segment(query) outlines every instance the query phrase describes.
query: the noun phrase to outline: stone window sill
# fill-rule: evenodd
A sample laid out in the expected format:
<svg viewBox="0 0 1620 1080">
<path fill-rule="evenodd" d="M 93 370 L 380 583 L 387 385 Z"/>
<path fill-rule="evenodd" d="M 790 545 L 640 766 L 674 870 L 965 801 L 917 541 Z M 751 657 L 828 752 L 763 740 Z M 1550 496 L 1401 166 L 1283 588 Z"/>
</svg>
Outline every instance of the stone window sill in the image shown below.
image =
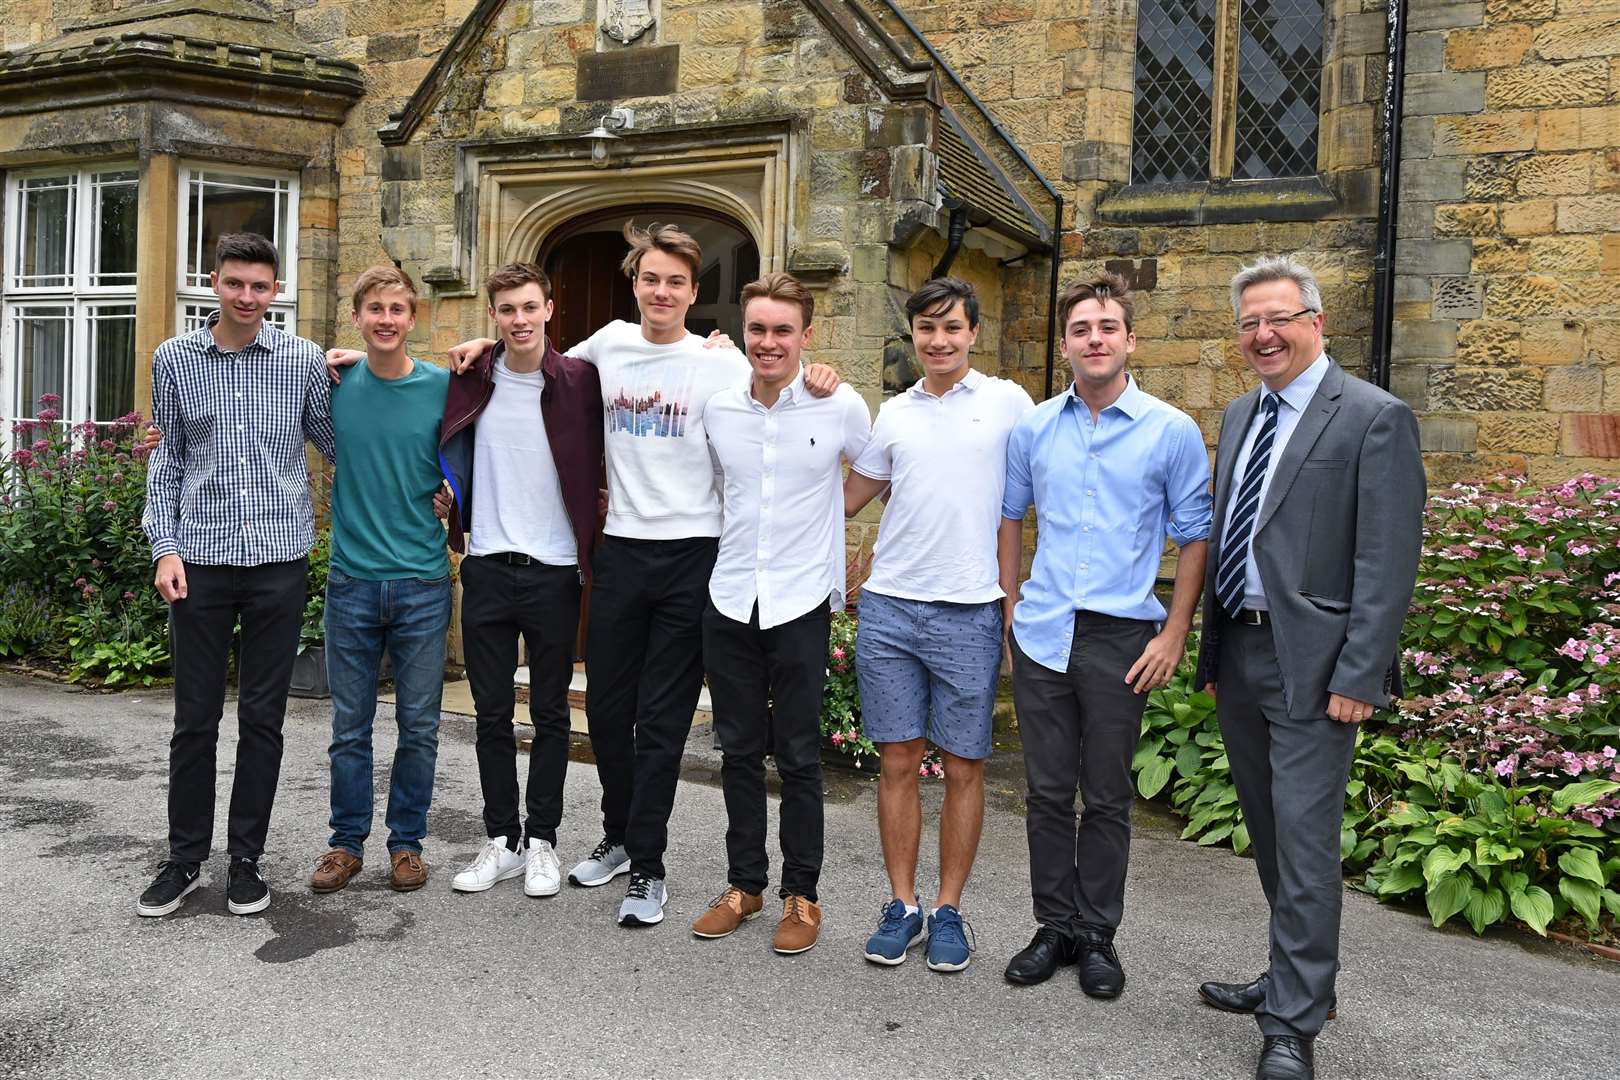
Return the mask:
<svg viewBox="0 0 1620 1080">
<path fill-rule="evenodd" d="M 1134 225 L 1162 224 L 1197 225 L 1271 221 L 1314 220 L 1328 216 L 1340 209 L 1340 201 L 1320 176 L 1282 179 L 1127 185 L 1104 197 L 1097 206 L 1097 219 L 1102 223 Z"/>
</svg>

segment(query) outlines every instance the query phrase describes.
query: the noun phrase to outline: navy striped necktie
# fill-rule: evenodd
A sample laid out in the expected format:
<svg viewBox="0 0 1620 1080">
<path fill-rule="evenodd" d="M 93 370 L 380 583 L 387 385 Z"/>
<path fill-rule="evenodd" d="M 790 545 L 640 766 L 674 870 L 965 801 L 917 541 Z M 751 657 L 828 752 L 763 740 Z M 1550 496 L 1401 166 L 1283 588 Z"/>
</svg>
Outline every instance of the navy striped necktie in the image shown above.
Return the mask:
<svg viewBox="0 0 1620 1080">
<path fill-rule="evenodd" d="M 1267 391 L 1262 398 L 1264 418 L 1250 454 L 1241 482 L 1234 497 L 1234 508 L 1222 542 L 1222 550 L 1216 581 L 1216 597 L 1222 608 L 1234 618 L 1243 606 L 1246 578 L 1245 567 L 1263 486 L 1275 440 L 1278 423 L 1279 395 Z"/>
</svg>

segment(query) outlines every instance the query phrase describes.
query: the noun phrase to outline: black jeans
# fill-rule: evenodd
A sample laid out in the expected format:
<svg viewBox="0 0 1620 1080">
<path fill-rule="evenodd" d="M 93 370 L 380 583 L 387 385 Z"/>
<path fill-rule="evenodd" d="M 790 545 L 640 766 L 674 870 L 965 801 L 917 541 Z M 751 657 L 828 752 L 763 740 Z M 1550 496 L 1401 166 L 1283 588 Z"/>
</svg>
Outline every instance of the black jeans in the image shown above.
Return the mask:
<svg viewBox="0 0 1620 1080">
<path fill-rule="evenodd" d="M 765 757 L 769 746 L 781 781 L 779 839 L 783 860 L 780 895 L 800 895 L 815 902 L 824 846 L 823 782 L 820 754 L 820 710 L 825 683 L 830 614 L 826 603 L 787 623 L 764 630 L 759 627 L 757 605 L 748 624 L 721 615 L 711 602 L 704 613 L 703 638 L 716 735 L 722 748 L 722 784 L 728 820 L 726 839 L 729 883 L 750 894 L 761 894 L 767 882 Z"/>
<path fill-rule="evenodd" d="M 487 835 L 517 841 L 523 834 L 555 845 L 561 817 L 569 746 L 570 718 L 567 696 L 573 669 L 573 652 L 582 590 L 577 568 L 541 564 L 513 565 L 496 558 L 470 557 L 461 562 L 463 642 L 467 673 L 477 712 L 476 748 Z M 530 676 L 529 715 L 535 731 L 529 761 L 526 795 L 527 829 L 519 824 L 516 752 L 513 731 L 515 701 L 514 682 L 520 635 L 526 646 Z"/>
<path fill-rule="evenodd" d="M 285 708 L 306 597 L 307 558 L 249 567 L 186 564 L 187 597 L 171 604 L 169 625 L 175 687 L 175 725 L 171 741 L 168 803 L 170 859 L 183 862 L 202 862 L 209 856 L 214 827 L 216 754 L 233 632 L 240 617 L 241 641 L 238 659 L 238 746 L 229 812 L 227 853 L 256 859 L 264 850 L 281 764 Z"/>
<path fill-rule="evenodd" d="M 663 879 L 668 820 L 673 807 L 681 759 L 703 683 L 702 616 L 719 539 L 641 540 L 607 536 L 593 559 L 594 575 L 587 634 L 587 722 L 601 783 L 604 835 L 609 841 L 624 844 L 634 872 Z"/>
<path fill-rule="evenodd" d="M 1060 674 L 1033 661 L 1013 642 L 1013 687 L 1028 781 L 1026 824 L 1035 919 L 1068 932 L 1091 930 L 1112 934 L 1122 919 L 1134 796 L 1131 768 L 1148 695 L 1135 693 L 1123 678 L 1157 631 L 1154 623 L 1077 611 L 1068 669 Z M 1084 805 L 1077 829 L 1074 801 L 1077 785 Z"/>
</svg>

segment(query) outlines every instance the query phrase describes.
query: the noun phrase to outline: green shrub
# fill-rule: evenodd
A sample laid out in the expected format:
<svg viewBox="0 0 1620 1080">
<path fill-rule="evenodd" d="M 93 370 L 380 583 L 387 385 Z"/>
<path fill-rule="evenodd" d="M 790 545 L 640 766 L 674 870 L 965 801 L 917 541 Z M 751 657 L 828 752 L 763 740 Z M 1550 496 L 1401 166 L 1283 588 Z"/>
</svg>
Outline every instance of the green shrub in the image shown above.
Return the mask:
<svg viewBox="0 0 1620 1080">
<path fill-rule="evenodd" d="M 842 753 L 852 757 L 858 766 L 866 757 L 877 758 L 877 749 L 862 730 L 859 697 L 854 658 L 857 626 L 855 617 L 845 612 L 833 613 L 828 645 L 827 678 L 824 690 L 820 724 L 821 735 Z"/>
<path fill-rule="evenodd" d="M 1478 487 L 1456 486 L 1431 498 L 1426 514 L 1424 551 L 1414 603 L 1403 633 L 1408 699 L 1363 725 L 1347 789 L 1341 852 L 1355 885 L 1385 900 L 1422 901 L 1436 926 L 1460 917 L 1476 931 L 1514 919 L 1543 934 L 1556 920 L 1575 919 L 1596 937 L 1620 924 L 1620 600 L 1620 494 L 1614 482 L 1586 476 L 1538 490 L 1517 479 Z M 1139 793 L 1150 798 L 1168 790 L 1172 807 L 1188 819 L 1183 838 L 1248 847 L 1211 698 L 1190 686 L 1191 656 L 1174 682 L 1151 696 L 1134 765 Z"/>
<path fill-rule="evenodd" d="M 17 657 L 44 653 L 60 634 L 63 616 L 61 606 L 48 594 L 34 585 L 17 582 L 8 584 L 0 594 L 0 657 Z"/>
<path fill-rule="evenodd" d="M 307 598 L 301 625 L 298 651 L 300 655 L 311 648 L 324 647 L 325 635 L 324 623 L 325 593 L 330 561 L 331 540 L 329 527 L 317 531 L 314 544 L 309 553 L 309 565 L 307 583 Z"/>
<path fill-rule="evenodd" d="M 142 419 L 133 413 L 110 424 L 81 423 L 70 427 L 59 422 L 55 395 L 43 395 L 36 420 L 17 421 L 11 426 L 17 447 L 0 465 L 0 578 L 25 592 L 51 613 L 48 633 L 22 629 L 33 624 L 25 613 L 1 632 L 7 654 L 31 653 L 70 660 L 74 677 L 101 677 L 108 669 L 105 660 L 91 660 L 99 646 L 113 646 L 127 659 L 116 667 L 121 679 L 160 673 L 166 669 L 165 628 L 167 608 L 153 587 L 148 543 L 139 525 L 145 500 L 146 453 L 133 436 Z M 16 612 L 27 612 L 26 602 L 18 598 Z"/>
</svg>

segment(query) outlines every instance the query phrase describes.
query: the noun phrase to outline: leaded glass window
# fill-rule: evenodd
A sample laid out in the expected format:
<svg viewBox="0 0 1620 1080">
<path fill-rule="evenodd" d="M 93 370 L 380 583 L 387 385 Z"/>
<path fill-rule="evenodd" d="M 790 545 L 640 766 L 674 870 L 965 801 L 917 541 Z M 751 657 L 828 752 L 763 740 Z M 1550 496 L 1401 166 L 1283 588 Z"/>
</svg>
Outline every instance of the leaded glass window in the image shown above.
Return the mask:
<svg viewBox="0 0 1620 1080">
<path fill-rule="evenodd" d="M 1141 0 L 1138 19 L 1132 159 L 1132 181 L 1136 183 L 1207 180 L 1209 176 L 1216 13 L 1216 0 Z"/>
<path fill-rule="evenodd" d="M 1315 173 L 1317 164 L 1324 15 L 1321 0 L 1243 0 L 1240 10 L 1234 176 L 1241 179 L 1302 176 Z"/>
<path fill-rule="evenodd" d="M 225 171 L 189 167 L 182 172 L 179 243 L 180 260 L 177 303 L 177 325 L 182 333 L 200 327 L 218 304 L 210 282 L 218 238 L 225 233 L 252 232 L 265 236 L 275 245 L 280 256 L 282 288 L 266 315 L 267 322 L 289 332 L 296 325 L 298 180 L 294 174 L 238 168 Z"/>
</svg>

